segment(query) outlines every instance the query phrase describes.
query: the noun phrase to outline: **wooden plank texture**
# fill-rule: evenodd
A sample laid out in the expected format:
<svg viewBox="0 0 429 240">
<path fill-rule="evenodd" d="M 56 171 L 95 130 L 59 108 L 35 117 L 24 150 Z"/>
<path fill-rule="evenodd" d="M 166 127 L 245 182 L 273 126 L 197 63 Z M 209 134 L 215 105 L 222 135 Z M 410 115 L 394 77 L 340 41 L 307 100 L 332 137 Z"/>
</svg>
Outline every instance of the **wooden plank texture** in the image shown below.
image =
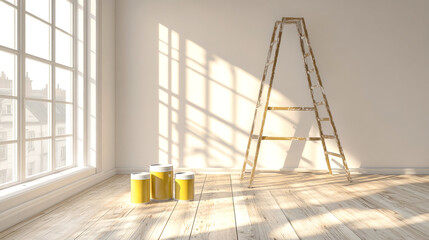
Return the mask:
<svg viewBox="0 0 429 240">
<path fill-rule="evenodd" d="M 391 175 L 356 175 L 352 184 L 348 182 L 343 175 L 332 175 L 308 173 L 258 173 L 252 188 L 247 188 L 247 182 L 240 181 L 239 175 L 196 175 L 196 197 L 194 201 L 186 202 L 177 202 L 173 200 L 164 202 L 152 202 L 148 204 L 130 204 L 129 199 L 129 175 L 118 175 L 54 206 L 31 218 L 0 233 L 0 239 L 173 239 L 363 239 L 429 239 L 429 176 Z"/>
<path fill-rule="evenodd" d="M 115 202 L 120 193 L 126 189 L 126 185 L 122 184 L 127 180 L 127 176 L 114 176 L 111 181 L 106 184 L 97 185 L 81 197 L 73 198 L 69 201 L 66 200 L 65 203 L 61 203 L 53 207 L 55 209 L 46 214 L 45 214 L 34 221 L 28 220 L 29 223 L 19 228 L 19 230 L 10 232 L 6 234 L 0 234 L 5 239 L 34 239 L 53 238 L 61 233 L 63 237 L 74 234 L 87 224 L 89 219 L 94 217 L 96 214 L 100 216 L 110 209 L 109 205 Z"/>
<path fill-rule="evenodd" d="M 269 191 L 253 191 L 240 183 L 237 178 L 233 178 L 233 185 L 235 188 L 234 193 L 235 197 L 236 215 L 237 219 L 244 219 L 244 224 L 241 222 L 237 224 L 239 239 L 299 239 L 289 221 L 282 212 L 275 200 Z"/>
<path fill-rule="evenodd" d="M 354 240 L 361 239 L 348 228 L 306 191 L 280 190 L 272 191 L 272 193 L 276 199 L 278 204 L 284 213 L 291 222 L 292 226 L 299 235 L 300 239 L 356 239 Z"/>
<path fill-rule="evenodd" d="M 247 202 L 250 201 L 250 189 L 242 185 L 239 175 L 231 175 L 233 196 L 237 229 L 237 234 L 239 239 L 243 239 L 256 240 L 256 236 L 255 229 L 252 225 L 251 221 L 251 217 L 247 209 Z"/>
<path fill-rule="evenodd" d="M 168 221 L 160 238 L 161 239 L 189 239 L 193 226 L 196 213 L 199 206 L 199 202 L 202 195 L 202 191 L 204 188 L 204 184 L 206 179 L 206 175 L 195 175 L 195 192 L 194 201 L 179 201 L 176 206 Z"/>
<path fill-rule="evenodd" d="M 191 239 L 237 239 L 236 226 L 235 221 L 233 201 L 232 197 L 230 175 L 207 175 L 204 188 L 200 202 L 199 207 L 192 230 Z"/>
</svg>

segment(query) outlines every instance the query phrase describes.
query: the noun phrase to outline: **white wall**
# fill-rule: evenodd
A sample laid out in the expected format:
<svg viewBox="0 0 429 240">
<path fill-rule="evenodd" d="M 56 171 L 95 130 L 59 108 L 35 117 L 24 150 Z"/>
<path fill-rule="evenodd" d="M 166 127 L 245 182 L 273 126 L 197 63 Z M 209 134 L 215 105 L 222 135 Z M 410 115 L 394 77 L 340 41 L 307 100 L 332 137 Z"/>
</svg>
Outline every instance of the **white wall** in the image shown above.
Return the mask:
<svg viewBox="0 0 429 240">
<path fill-rule="evenodd" d="M 227 1 L 164 1 L 116 0 L 116 165 L 120 171 L 147 168 L 149 164 L 159 162 L 173 162 L 176 167 L 193 168 L 239 168 L 243 160 L 259 85 L 274 22 L 284 16 L 305 17 L 315 55 L 342 143 L 351 168 L 428 168 L 429 107 L 429 73 L 427 69 L 429 58 L 428 1 L 420 0 L 405 1 L 393 0 L 365 1 L 318 0 L 298 1 Z M 292 29 L 286 29 L 275 82 L 272 105 L 291 106 L 310 105 L 310 100 L 298 52 L 297 38 Z M 290 142 L 263 142 L 259 167 L 270 169 L 295 168 L 326 169 L 320 143 Z M 318 134 L 313 114 L 281 113 L 270 118 L 266 135 L 304 136 Z"/>
<path fill-rule="evenodd" d="M 103 171 L 108 171 L 115 168 L 115 0 L 101 0 L 102 13 L 101 18 L 102 16 L 101 32 L 102 30 L 101 43 L 101 101 L 102 99 L 101 108 L 102 106 L 101 115 L 101 128 L 102 168 Z"/>
</svg>

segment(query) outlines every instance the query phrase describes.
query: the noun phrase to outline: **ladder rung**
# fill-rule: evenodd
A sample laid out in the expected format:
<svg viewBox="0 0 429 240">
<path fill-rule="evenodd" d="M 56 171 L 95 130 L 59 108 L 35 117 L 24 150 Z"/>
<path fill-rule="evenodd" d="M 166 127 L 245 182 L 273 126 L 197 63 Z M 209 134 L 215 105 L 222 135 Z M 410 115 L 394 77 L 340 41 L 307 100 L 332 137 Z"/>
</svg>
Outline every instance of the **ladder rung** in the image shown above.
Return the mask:
<svg viewBox="0 0 429 240">
<path fill-rule="evenodd" d="M 308 141 L 317 141 L 322 139 L 319 137 L 276 137 L 266 136 L 262 136 L 262 140 L 291 140 Z M 252 139 L 258 139 L 259 135 L 252 135 Z"/>
<path fill-rule="evenodd" d="M 319 118 L 319 121 L 329 121 L 331 119 L 329 118 Z"/>
<path fill-rule="evenodd" d="M 340 154 L 331 152 L 326 152 L 326 154 L 341 158 L 342 158 L 344 157 Z"/>
<path fill-rule="evenodd" d="M 304 58 L 305 58 L 311 55 L 310 53 L 306 53 L 305 55 L 304 53 Z"/>
<path fill-rule="evenodd" d="M 317 105 L 315 106 L 320 106 L 325 104 L 324 101 L 320 101 L 322 102 L 318 102 L 314 103 Z"/>
<path fill-rule="evenodd" d="M 279 110 L 296 111 L 314 111 L 314 107 L 268 107 L 268 110 Z"/>
<path fill-rule="evenodd" d="M 268 66 L 272 64 L 273 62 L 274 64 L 274 60 L 271 61 L 267 63 L 266 62 L 266 66 Z"/>
<path fill-rule="evenodd" d="M 279 41 L 278 40 L 278 39 L 275 40 L 269 45 L 272 46 Z"/>
<path fill-rule="evenodd" d="M 312 85 L 311 88 L 315 88 L 322 87 L 320 85 Z"/>
<path fill-rule="evenodd" d="M 246 161 L 245 159 L 246 163 L 253 167 L 254 163 L 251 161 L 246 159 Z"/>
<path fill-rule="evenodd" d="M 329 139 L 335 139 L 335 136 L 331 135 L 322 135 L 322 138 Z"/>
</svg>

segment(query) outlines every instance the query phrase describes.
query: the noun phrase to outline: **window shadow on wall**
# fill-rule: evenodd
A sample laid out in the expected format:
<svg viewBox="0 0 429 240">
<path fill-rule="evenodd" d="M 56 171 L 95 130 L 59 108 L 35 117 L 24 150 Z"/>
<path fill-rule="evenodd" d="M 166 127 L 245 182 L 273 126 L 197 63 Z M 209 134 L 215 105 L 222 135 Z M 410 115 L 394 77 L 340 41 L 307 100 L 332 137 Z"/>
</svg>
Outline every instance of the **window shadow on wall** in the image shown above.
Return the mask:
<svg viewBox="0 0 429 240">
<path fill-rule="evenodd" d="M 159 23 L 158 30 L 158 51 L 159 103 L 158 107 L 159 131 L 159 163 L 173 163 L 175 167 L 195 169 L 202 168 L 215 168 L 218 170 L 239 169 L 243 161 L 260 85 L 260 78 L 256 77 L 239 67 L 230 63 L 223 58 L 209 51 L 202 46 L 165 25 Z M 321 142 L 282 141 L 271 141 L 262 143 L 258 166 L 268 169 L 315 168 L 319 167 L 326 169 Z M 270 102 L 270 106 L 311 106 L 312 104 L 303 69 L 293 69 L 292 74 L 283 73 L 291 70 L 288 66 L 288 59 L 282 62 L 281 51 Z M 269 111 L 263 135 L 272 136 L 318 136 L 317 127 L 313 112 L 306 113 Z M 303 83 L 299 86 L 295 86 L 297 77 Z M 282 44 L 281 49 L 290 50 L 283 45 L 299 43 L 286 43 Z M 292 51 L 293 57 L 303 58 Z M 336 160 L 333 165 L 341 166 Z M 287 80 L 294 77 L 294 81 Z"/>
</svg>

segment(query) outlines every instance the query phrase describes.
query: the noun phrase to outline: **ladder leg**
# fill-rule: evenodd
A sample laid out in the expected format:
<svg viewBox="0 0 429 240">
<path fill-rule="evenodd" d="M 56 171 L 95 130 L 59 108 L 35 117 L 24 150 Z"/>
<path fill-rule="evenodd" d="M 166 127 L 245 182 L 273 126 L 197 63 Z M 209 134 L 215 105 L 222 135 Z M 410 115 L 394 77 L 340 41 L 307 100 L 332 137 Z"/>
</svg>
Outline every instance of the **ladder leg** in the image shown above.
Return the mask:
<svg viewBox="0 0 429 240">
<path fill-rule="evenodd" d="M 256 148 L 256 152 L 252 168 L 252 170 L 249 183 L 249 188 L 253 182 L 255 172 L 257 164 L 262 136 L 264 128 L 267 112 L 271 93 L 276 66 L 279 52 L 282 35 L 283 24 L 283 20 L 279 25 L 278 40 L 273 61 L 272 69 L 271 72 L 270 81 L 267 93 L 266 101 L 264 109 L 264 113 L 262 119 L 257 146 Z M 272 43 L 273 41 L 274 37 L 273 39 L 272 37 Z"/>
<path fill-rule="evenodd" d="M 349 168 L 348 167 L 348 166 L 343 150 L 340 144 L 339 143 L 339 147 L 341 147 L 340 149 L 340 153 L 341 153 L 343 157 L 342 160 L 344 168 L 347 178 L 350 183 L 352 182 L 352 180 Z"/>
<path fill-rule="evenodd" d="M 246 165 L 247 164 L 245 160 L 243 163 L 241 174 L 240 176 L 240 180 L 243 180 L 245 171 Z M 247 159 L 247 155 L 246 158 L 244 159 Z"/>
<path fill-rule="evenodd" d="M 240 180 L 243 180 L 246 166 L 249 154 L 249 152 L 251 144 L 252 138 L 251 139 L 254 130 L 255 122 L 257 112 L 257 108 L 255 111 L 255 114 L 254 119 L 252 125 L 252 126 L 249 137 L 245 157 L 243 164 L 242 169 L 240 176 Z M 261 86 L 262 88 L 262 85 Z M 260 99 L 260 96 L 259 97 Z"/>
<path fill-rule="evenodd" d="M 250 185 L 253 181 L 255 170 L 257 164 L 257 160 L 259 152 L 264 125 L 272 86 L 275 68 L 277 60 L 279 50 L 279 46 L 281 41 L 281 36 L 283 25 L 282 21 L 278 21 L 275 23 L 267 58 L 267 62 L 265 66 L 260 88 L 258 99 L 255 111 L 254 118 L 252 125 L 245 157 L 240 177 L 241 181 L 243 179 L 248 159 L 252 137 L 254 130 L 258 109 L 262 103 L 262 99 L 263 89 L 265 88 L 264 83 L 266 79 L 269 67 L 272 68 L 269 87 L 267 93 L 266 99 L 262 121 L 259 132 L 259 136 L 257 144 L 255 158 L 252 167 L 252 171 L 250 179 Z M 271 56 L 275 45 L 275 40 L 277 43 L 274 58 L 271 66 L 270 62 Z M 278 37 L 276 40 L 276 36 Z"/>
<path fill-rule="evenodd" d="M 321 140 L 324 152 L 325 158 L 326 163 L 329 171 L 329 174 L 332 175 L 332 171 L 329 157 L 327 153 L 327 149 L 325 140 L 322 136 L 322 128 L 317 111 L 315 111 L 317 120 L 320 133 L 321 137 Z"/>
<path fill-rule="evenodd" d="M 256 166 L 255 164 L 252 168 L 251 174 L 248 187 L 250 188 L 253 182 L 254 178 L 255 170 L 256 170 Z"/>
<path fill-rule="evenodd" d="M 332 176 L 332 171 L 329 158 L 328 156 L 329 155 L 325 153 L 325 161 L 326 161 L 330 176 L 331 174 Z M 325 148 L 326 150 L 326 147 Z"/>
</svg>

